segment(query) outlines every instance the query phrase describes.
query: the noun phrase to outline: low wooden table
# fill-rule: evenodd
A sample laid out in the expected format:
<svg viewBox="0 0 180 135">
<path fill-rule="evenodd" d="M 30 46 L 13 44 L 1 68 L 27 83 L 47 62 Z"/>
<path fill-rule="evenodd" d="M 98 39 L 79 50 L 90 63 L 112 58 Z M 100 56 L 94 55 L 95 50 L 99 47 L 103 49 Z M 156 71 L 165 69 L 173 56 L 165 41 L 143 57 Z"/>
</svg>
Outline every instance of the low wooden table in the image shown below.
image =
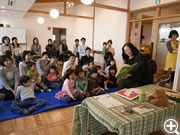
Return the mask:
<svg viewBox="0 0 180 135">
<path fill-rule="evenodd" d="M 96 98 L 91 97 L 86 99 L 80 104 L 81 105 L 75 107 L 74 118 L 72 134 L 75 135 L 81 134 L 82 135 L 88 135 L 86 134 L 95 135 L 99 135 L 108 131 L 117 133 L 119 135 L 147 135 L 156 131 L 162 128 L 165 121 L 169 118 L 174 118 L 179 119 L 180 115 L 180 102 L 175 105 L 170 105 L 167 107 L 159 107 L 151 104 L 147 102 L 142 103 L 148 107 L 153 108 L 154 108 L 154 111 L 143 114 L 131 113 L 133 114 L 124 114 L 120 112 L 120 107 L 107 108 L 100 103 L 95 99 Z M 126 106 L 130 106 L 132 105 L 139 104 L 139 103 L 138 99 L 131 101 L 130 101 L 119 96 L 114 93 L 109 94 L 109 95 L 118 100 Z M 160 86 L 154 85 L 148 85 L 140 87 L 137 88 L 144 89 L 146 94 L 151 94 L 156 88 L 160 88 Z"/>
</svg>

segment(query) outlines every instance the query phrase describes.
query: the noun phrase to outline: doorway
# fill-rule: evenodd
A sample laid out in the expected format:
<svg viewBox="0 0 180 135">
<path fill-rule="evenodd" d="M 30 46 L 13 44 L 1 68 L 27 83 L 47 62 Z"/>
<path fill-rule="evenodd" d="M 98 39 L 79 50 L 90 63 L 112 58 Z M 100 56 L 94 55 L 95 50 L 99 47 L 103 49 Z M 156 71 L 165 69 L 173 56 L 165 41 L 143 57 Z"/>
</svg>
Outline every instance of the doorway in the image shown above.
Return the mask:
<svg viewBox="0 0 180 135">
<path fill-rule="evenodd" d="M 166 59 L 166 55 L 167 57 L 168 51 L 166 45 L 166 44 L 169 40 L 169 38 L 168 37 L 171 30 L 177 30 L 179 34 L 180 32 L 180 23 L 171 23 L 167 24 L 160 24 L 159 28 L 158 39 L 157 47 L 156 58 L 157 66 L 159 70 L 164 70 Z M 177 40 L 179 40 L 180 39 L 179 36 Z"/>
<path fill-rule="evenodd" d="M 59 46 L 62 42 L 63 39 L 66 39 L 66 28 L 57 28 L 53 27 L 53 40 L 56 50 L 59 50 Z"/>
</svg>

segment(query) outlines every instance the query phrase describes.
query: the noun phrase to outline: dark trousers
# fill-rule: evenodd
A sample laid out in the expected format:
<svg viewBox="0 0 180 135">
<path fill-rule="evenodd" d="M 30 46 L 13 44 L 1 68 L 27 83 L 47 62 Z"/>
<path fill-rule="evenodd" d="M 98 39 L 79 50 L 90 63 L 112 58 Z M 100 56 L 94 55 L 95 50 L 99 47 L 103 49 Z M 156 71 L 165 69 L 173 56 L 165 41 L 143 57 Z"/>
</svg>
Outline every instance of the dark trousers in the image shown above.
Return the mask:
<svg viewBox="0 0 180 135">
<path fill-rule="evenodd" d="M 171 75 L 170 81 L 173 82 L 174 82 L 174 80 L 175 72 L 173 71 Z"/>
<path fill-rule="evenodd" d="M 19 64 L 21 61 L 21 56 L 18 56 L 14 55 L 14 57 L 16 61 L 16 67 L 19 68 Z"/>
<path fill-rule="evenodd" d="M 117 89 L 117 90 L 121 90 L 125 88 L 131 88 L 139 86 L 138 85 L 138 84 L 135 80 L 127 79 L 121 79 L 118 84 Z"/>
<path fill-rule="evenodd" d="M 56 81 L 54 82 L 48 81 L 48 83 L 47 83 L 49 88 L 53 89 L 57 89 L 62 88 L 62 81 Z"/>
<path fill-rule="evenodd" d="M 23 112 L 23 110 L 27 107 L 33 107 L 34 111 L 39 109 L 46 105 L 47 104 L 46 100 L 42 99 L 31 98 L 27 99 L 26 99 L 23 101 L 15 103 L 14 102 L 11 106 L 12 111 L 19 114 Z"/>
<path fill-rule="evenodd" d="M 49 88 L 42 82 L 38 84 L 37 83 L 34 87 L 34 90 L 39 92 L 40 90 L 41 92 L 41 88 L 43 91 L 48 91 Z"/>
<path fill-rule="evenodd" d="M 0 93 L 4 94 L 5 96 L 5 98 L 3 99 L 8 100 L 13 100 L 15 97 L 14 93 L 11 91 L 4 88 L 2 88 L 1 90 L 0 88 Z"/>
<path fill-rule="evenodd" d="M 74 93 L 73 95 L 76 99 L 77 100 L 73 100 L 69 95 L 65 95 L 65 96 L 60 98 L 61 101 L 69 103 L 70 102 L 79 100 L 83 100 L 85 97 L 79 92 Z"/>
<path fill-rule="evenodd" d="M 88 96 L 95 96 L 100 95 L 104 93 L 104 91 L 100 90 L 92 90 L 88 92 Z"/>
</svg>

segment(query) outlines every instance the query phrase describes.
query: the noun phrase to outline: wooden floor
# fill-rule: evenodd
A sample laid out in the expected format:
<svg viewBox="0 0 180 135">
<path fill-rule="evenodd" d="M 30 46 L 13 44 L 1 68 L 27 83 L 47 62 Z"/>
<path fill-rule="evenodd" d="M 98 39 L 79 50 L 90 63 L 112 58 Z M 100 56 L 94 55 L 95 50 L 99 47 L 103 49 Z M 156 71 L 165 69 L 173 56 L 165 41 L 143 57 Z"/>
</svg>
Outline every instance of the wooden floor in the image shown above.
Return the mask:
<svg viewBox="0 0 180 135">
<path fill-rule="evenodd" d="M 65 108 L 57 109 L 41 113 L 34 115 L 32 115 L 25 117 L 14 119 L 2 122 L 0 122 L 0 135 L 70 135 L 71 133 L 72 123 L 74 107 L 67 107 Z"/>
</svg>

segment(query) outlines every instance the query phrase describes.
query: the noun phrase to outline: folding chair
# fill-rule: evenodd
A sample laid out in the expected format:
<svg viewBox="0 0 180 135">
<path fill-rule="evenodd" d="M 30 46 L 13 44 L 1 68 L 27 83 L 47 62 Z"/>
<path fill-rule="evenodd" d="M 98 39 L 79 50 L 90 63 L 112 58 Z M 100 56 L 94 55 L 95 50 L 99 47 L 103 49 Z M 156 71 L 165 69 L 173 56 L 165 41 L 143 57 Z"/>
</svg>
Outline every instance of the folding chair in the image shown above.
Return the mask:
<svg viewBox="0 0 180 135">
<path fill-rule="evenodd" d="M 170 80 L 172 72 L 172 68 L 170 67 L 166 73 L 158 77 L 157 81 L 154 83 L 157 85 L 164 87 L 169 80 Z"/>
</svg>

